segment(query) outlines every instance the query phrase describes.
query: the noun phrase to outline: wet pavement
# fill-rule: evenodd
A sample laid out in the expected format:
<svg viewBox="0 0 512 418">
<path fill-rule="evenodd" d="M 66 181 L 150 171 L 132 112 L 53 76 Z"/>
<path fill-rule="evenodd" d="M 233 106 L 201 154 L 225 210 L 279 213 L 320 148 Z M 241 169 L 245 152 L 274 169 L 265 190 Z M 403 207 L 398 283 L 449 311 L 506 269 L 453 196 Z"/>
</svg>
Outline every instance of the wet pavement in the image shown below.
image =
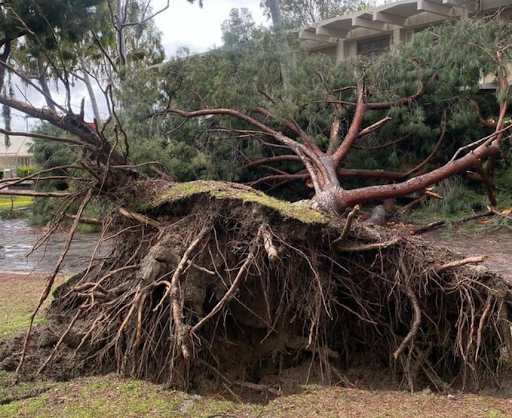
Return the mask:
<svg viewBox="0 0 512 418">
<path fill-rule="evenodd" d="M 509 230 L 504 230 L 492 232 L 482 232 L 478 234 L 466 234 L 459 231 L 451 231 L 435 230 L 421 235 L 421 236 L 430 242 L 446 246 L 453 251 L 464 256 L 486 256 L 487 258 L 483 264 L 492 270 L 499 273 L 510 283 L 512 283 L 512 232 Z"/>
<path fill-rule="evenodd" d="M 28 257 L 26 256 L 40 237 L 44 235 L 46 229 L 42 227 L 36 227 L 29 225 L 26 219 L 15 219 L 11 220 L 0 220 L 0 273 L 43 273 L 50 272 L 58 260 L 67 237 L 66 231 L 55 233 L 48 242 Z M 61 270 L 64 274 L 69 275 L 83 270 L 88 264 L 100 234 L 81 233 L 77 232 Z"/>
<path fill-rule="evenodd" d="M 16 219 L 12 220 L 0 220 L 0 273 L 46 273 L 51 271 L 58 259 L 67 236 L 65 231 L 54 234 L 47 245 L 42 247 L 28 257 L 26 256 L 40 237 L 44 234 L 46 228 L 30 226 L 26 219 Z M 421 236 L 428 241 L 445 246 L 458 253 L 465 256 L 484 255 L 488 257 L 484 264 L 491 269 L 500 273 L 512 283 L 512 235 L 511 231 L 487 232 L 473 236 L 457 232 L 448 233 L 441 230 L 435 230 Z M 67 275 L 83 270 L 88 264 L 100 234 L 87 234 L 77 232 L 61 271 Z M 104 253 L 109 249 L 104 247 L 100 253 Z"/>
</svg>

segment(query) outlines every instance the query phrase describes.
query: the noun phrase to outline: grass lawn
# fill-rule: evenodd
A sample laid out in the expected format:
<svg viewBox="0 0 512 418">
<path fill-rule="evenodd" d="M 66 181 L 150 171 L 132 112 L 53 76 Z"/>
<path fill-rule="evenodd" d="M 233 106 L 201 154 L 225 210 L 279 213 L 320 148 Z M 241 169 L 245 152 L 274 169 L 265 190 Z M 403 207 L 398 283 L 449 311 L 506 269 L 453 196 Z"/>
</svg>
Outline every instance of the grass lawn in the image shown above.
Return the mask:
<svg viewBox="0 0 512 418">
<path fill-rule="evenodd" d="M 33 198 L 26 196 L 16 196 L 10 197 L 4 196 L 0 196 L 0 209 L 7 208 L 11 207 L 12 204 L 15 207 L 19 207 L 28 206 L 32 204 L 33 202 Z"/>
<path fill-rule="evenodd" d="M 423 392 L 413 394 L 405 392 L 364 390 L 310 385 L 301 387 L 301 392 L 271 400 L 265 404 L 237 402 L 226 394 L 203 397 L 165 389 L 163 386 L 113 375 L 81 378 L 66 382 L 41 381 L 14 385 L 12 373 L 0 371 L 0 417 L 49 417 L 84 418 L 107 417 L 111 418 L 138 417 L 183 417 L 187 418 L 208 417 L 262 417 L 266 418 L 353 417 L 467 417 L 504 418 L 512 415 L 512 399 L 504 397 L 494 397 L 465 394 L 439 395 Z M 31 277 L 0 274 L 0 340 L 26 329 L 29 315 L 44 285 L 42 277 Z"/>
<path fill-rule="evenodd" d="M 0 339 L 4 339 L 25 330 L 29 323 L 29 316 L 35 307 L 40 296 L 45 286 L 44 275 L 36 274 L 28 276 L 24 275 L 0 274 L 0 285 L 2 290 L 0 293 Z M 43 311 L 50 301 L 47 301 L 35 321 L 36 323 L 40 323 L 43 319 Z M 64 278 L 59 276 L 57 279 L 57 284 L 63 282 Z"/>
</svg>

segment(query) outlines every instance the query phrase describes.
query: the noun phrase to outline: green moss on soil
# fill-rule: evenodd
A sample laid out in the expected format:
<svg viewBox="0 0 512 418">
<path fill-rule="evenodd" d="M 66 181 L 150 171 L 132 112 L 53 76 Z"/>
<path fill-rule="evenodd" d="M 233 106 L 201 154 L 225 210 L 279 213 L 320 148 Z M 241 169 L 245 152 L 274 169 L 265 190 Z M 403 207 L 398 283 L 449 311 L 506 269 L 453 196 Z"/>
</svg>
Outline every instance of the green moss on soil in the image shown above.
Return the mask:
<svg viewBox="0 0 512 418">
<path fill-rule="evenodd" d="M 245 186 L 235 185 L 228 183 L 213 181 L 197 181 L 177 184 L 169 190 L 158 196 L 156 203 L 158 205 L 183 199 L 199 194 L 208 194 L 213 198 L 221 200 L 226 199 L 239 200 L 245 203 L 255 203 L 279 212 L 285 218 L 289 218 L 296 219 L 304 223 L 311 224 L 327 223 L 328 219 L 325 215 L 318 211 L 305 205 L 296 205 L 268 196 L 261 192 L 257 191 Z"/>
</svg>

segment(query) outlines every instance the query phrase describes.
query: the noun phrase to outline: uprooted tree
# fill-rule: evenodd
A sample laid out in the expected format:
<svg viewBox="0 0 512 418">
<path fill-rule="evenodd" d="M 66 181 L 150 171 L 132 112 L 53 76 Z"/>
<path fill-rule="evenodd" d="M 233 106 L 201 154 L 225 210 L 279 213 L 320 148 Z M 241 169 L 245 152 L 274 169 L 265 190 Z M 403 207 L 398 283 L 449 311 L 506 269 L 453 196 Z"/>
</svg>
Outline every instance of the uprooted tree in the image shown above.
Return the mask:
<svg viewBox="0 0 512 418">
<path fill-rule="evenodd" d="M 442 391 L 452 381 L 473 387 L 487 383 L 499 384 L 499 372 L 512 351 L 510 324 L 511 287 L 497 275 L 475 266 L 482 258 L 461 259 L 447 250 L 433 248 L 418 240 L 354 221 L 359 203 L 408 195 L 461 171 L 474 168 L 485 177 L 484 162 L 498 157 L 510 126 L 507 117 L 509 90 L 505 57 L 511 28 L 496 21 L 483 25 L 463 21 L 462 28 L 471 27 L 483 36 L 464 48 L 485 49 L 497 72 L 498 100 L 496 121 L 486 120 L 479 111 L 472 114 L 493 132 L 460 148 L 445 165 L 417 174 L 432 160 L 431 156 L 407 171 L 393 176 L 344 169 L 342 163 L 359 138 L 376 134 L 392 120 L 384 113 L 398 108 L 413 108 L 420 100 L 443 86 L 443 68 L 428 67 L 409 89 L 414 92 L 401 98 L 380 90 L 370 64 L 351 66 L 358 84 L 330 88 L 320 73 L 317 80 L 326 97 L 321 102 L 297 104 L 291 91 L 292 110 L 314 105 L 331 113 L 327 136 L 311 135 L 309 126 L 301 126 L 301 118 L 291 116 L 283 95 L 272 97 L 267 90 L 258 89 L 267 102 L 282 111 L 278 114 L 259 105 L 250 115 L 235 109 L 209 107 L 204 101 L 201 110 L 180 110 L 172 103 L 150 116 L 173 115 L 188 119 L 208 115 L 231 116 L 246 125 L 235 129 L 237 134 L 272 138 L 272 146 L 289 151 L 257 161 L 256 165 L 290 160 L 302 162 L 305 172 L 297 174 L 276 173 L 276 182 L 300 177 L 311 180 L 315 193 L 310 202 L 292 204 L 274 199 L 245 185 L 216 182 L 177 183 L 155 166 L 150 167 L 155 178 L 141 172 L 130 160 L 130 137 L 113 105 L 112 116 L 99 127 L 86 123 L 83 113 L 73 113 L 71 107 L 39 108 L 6 94 L 0 95 L 0 103 L 34 118 L 48 122 L 67 134 L 59 135 L 1 132 L 34 137 L 69 145 L 78 151 L 76 163 L 44 169 L 29 177 L 46 181 L 66 176 L 75 182 L 71 192 L 17 192 L 6 188 L 22 180 L 0 180 L 0 194 L 26 194 L 61 199 L 61 214 L 36 246 L 40 246 L 66 220 L 71 222 L 68 238 L 31 319 L 28 334 L 0 345 L 0 366 L 16 370 L 20 376 L 37 372 L 60 377 L 95 371 L 116 371 L 182 387 L 199 386 L 205 376 L 231 390 L 231 386 L 276 391 L 262 384 L 264 377 L 309 359 L 327 380 L 345 380 L 342 370 L 365 356 L 387 367 L 412 390 L 427 381 Z M 102 237 L 87 269 L 58 288 L 48 314 L 51 322 L 33 330 L 34 317 L 50 294 L 76 230 L 80 221 L 102 223 Z M 394 183 L 345 190 L 339 179 L 357 175 L 391 179 Z M 84 219 L 84 211 L 94 197 L 109 202 L 110 214 L 101 219 Z M 2 73 L 17 71 L 8 63 L 9 43 L 3 38 Z M 442 109 L 438 143 L 442 142 L 448 126 L 448 109 Z M 109 255 L 97 257 L 100 242 L 110 242 Z M 492 33 L 493 44 L 478 43 L 487 39 L 483 33 Z M 106 90 L 110 103 L 116 103 L 111 87 Z M 30 30 L 22 36 L 38 36 Z M 422 65 L 418 58 L 411 65 Z"/>
</svg>

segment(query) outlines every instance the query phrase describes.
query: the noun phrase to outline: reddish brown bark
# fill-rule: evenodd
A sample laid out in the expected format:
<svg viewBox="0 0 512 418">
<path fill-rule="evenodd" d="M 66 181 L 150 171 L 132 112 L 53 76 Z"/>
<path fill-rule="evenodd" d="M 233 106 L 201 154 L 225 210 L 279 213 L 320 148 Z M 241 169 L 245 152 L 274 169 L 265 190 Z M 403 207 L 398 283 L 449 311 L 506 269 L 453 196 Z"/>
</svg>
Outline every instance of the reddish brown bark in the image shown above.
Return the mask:
<svg viewBox="0 0 512 418">
<path fill-rule="evenodd" d="M 472 167 L 479 162 L 489 157 L 500 153 L 499 147 L 491 144 L 494 140 L 494 136 L 490 140 L 486 142 L 473 151 L 461 158 L 450 162 L 439 168 L 427 173 L 397 184 L 374 186 L 367 187 L 351 190 L 346 190 L 341 197 L 343 206 L 347 207 L 357 203 L 373 200 L 381 200 L 399 197 L 408 195 L 431 185 L 435 184 L 444 179 L 451 176 L 462 172 Z"/>
<path fill-rule="evenodd" d="M 420 99 L 426 94 L 427 89 L 423 82 L 416 93 L 410 96 L 387 102 L 368 102 L 363 77 L 357 87 L 351 85 L 348 89 L 357 89 L 357 103 L 332 100 L 325 101 L 334 109 L 329 134 L 327 150 L 323 151 L 314 143 L 311 137 L 292 120 L 285 123 L 285 127 L 295 134 L 294 138 L 272 128 L 259 120 L 232 109 L 205 109 L 193 112 L 188 112 L 172 108 L 165 109 L 160 115 L 173 114 L 188 118 L 209 115 L 229 115 L 244 121 L 288 147 L 295 155 L 278 156 L 265 158 L 259 161 L 247 163 L 245 167 L 265 166 L 270 163 L 285 161 L 301 161 L 307 171 L 294 174 L 287 174 L 267 165 L 267 169 L 276 173 L 255 181 L 253 185 L 270 182 L 277 186 L 291 181 L 311 179 L 315 192 L 312 203 L 324 211 L 339 214 L 344 212 L 347 207 L 370 200 L 385 200 L 407 195 L 419 191 L 448 177 L 474 167 L 480 167 L 482 161 L 495 158 L 500 153 L 499 148 L 505 129 L 505 116 L 509 105 L 506 99 L 500 103 L 500 116 L 496 123 L 484 120 L 478 112 L 479 119 L 486 126 L 495 128 L 495 133 L 491 136 L 483 139 L 472 145 L 461 148 L 448 164 L 429 172 L 418 175 L 437 154 L 446 134 L 446 110 L 443 116 L 443 124 L 440 136 L 432 152 L 419 164 L 405 172 L 393 172 L 381 170 L 347 170 L 340 166 L 354 145 L 355 139 L 378 130 L 391 119 L 386 117 L 371 125 L 364 127 L 364 120 L 368 111 L 389 109 L 394 106 L 403 106 Z M 394 184 L 373 186 L 350 190 L 343 189 L 338 178 L 354 176 L 368 178 L 393 180 Z M 352 119 L 345 136 L 341 138 L 341 127 L 340 110 L 346 106 L 355 107 Z M 505 98 L 509 88 L 506 68 L 501 65 L 498 89 L 498 95 Z M 272 112 L 258 107 L 255 112 L 275 122 Z M 479 146 L 461 158 L 456 159 L 458 153 Z M 428 82 L 437 81 L 438 77 L 435 73 Z"/>
<path fill-rule="evenodd" d="M 262 178 L 252 183 L 254 185 L 265 183 L 281 184 L 292 181 L 310 179 L 315 191 L 315 195 L 312 200 L 313 204 L 326 212 L 337 213 L 342 213 L 348 205 L 346 195 L 353 192 L 342 189 L 339 181 L 339 177 L 361 177 L 401 181 L 427 164 L 436 152 L 444 135 L 444 129 L 438 144 L 429 157 L 419 166 L 408 172 L 393 172 L 381 170 L 349 170 L 339 167 L 355 144 L 355 140 L 363 136 L 377 131 L 391 119 L 386 117 L 364 128 L 364 120 L 368 110 L 375 109 L 381 110 L 394 106 L 401 106 L 419 98 L 425 94 L 426 88 L 422 85 L 415 95 L 389 102 L 367 104 L 366 99 L 367 94 L 363 78 L 357 88 L 357 100 L 354 113 L 347 132 L 342 139 L 340 133 L 341 121 L 339 113 L 343 105 L 338 103 L 332 103 L 333 116 L 329 134 L 329 141 L 327 150 L 323 151 L 316 145 L 312 139 L 293 119 L 285 122 L 284 127 L 294 134 L 295 138 L 276 130 L 260 120 L 232 109 L 205 109 L 189 112 L 169 107 L 158 115 L 172 114 L 187 118 L 193 118 L 208 115 L 229 115 L 246 122 L 290 149 L 294 155 L 268 157 L 255 162 L 248 163 L 245 167 L 266 166 L 268 170 L 276 173 Z M 282 161 L 301 161 L 307 171 L 294 174 L 284 173 L 266 164 Z M 267 109 L 256 108 L 254 112 L 275 123 L 275 118 Z"/>
</svg>

